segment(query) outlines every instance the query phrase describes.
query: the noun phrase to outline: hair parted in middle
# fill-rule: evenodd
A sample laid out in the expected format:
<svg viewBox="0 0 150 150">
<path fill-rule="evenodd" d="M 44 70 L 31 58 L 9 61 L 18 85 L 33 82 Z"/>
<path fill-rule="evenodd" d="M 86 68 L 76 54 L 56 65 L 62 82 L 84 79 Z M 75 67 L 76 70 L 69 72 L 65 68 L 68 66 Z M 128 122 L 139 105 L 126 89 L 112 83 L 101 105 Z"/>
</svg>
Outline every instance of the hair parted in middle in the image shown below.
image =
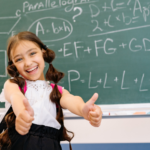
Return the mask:
<svg viewBox="0 0 150 150">
<path fill-rule="evenodd" d="M 11 59 L 11 50 L 15 48 L 20 42 L 21 41 L 30 41 L 36 44 L 41 50 L 44 49 L 45 51 L 43 54 L 44 61 L 48 63 L 49 65 L 49 67 L 46 74 L 46 80 L 51 81 L 52 81 L 56 84 L 55 85 L 49 97 L 52 102 L 58 105 L 57 110 L 58 110 L 56 120 L 61 124 L 62 134 L 60 137 L 60 141 L 65 140 L 69 141 L 70 142 L 74 136 L 74 133 L 70 131 L 67 130 L 64 125 L 64 118 L 61 106 L 60 105 L 60 99 L 62 95 L 59 91 L 57 85 L 57 84 L 64 76 L 64 74 L 63 73 L 58 71 L 53 67 L 52 62 L 55 58 L 55 52 L 45 46 L 39 38 L 33 33 L 28 31 L 23 31 L 25 32 L 20 32 L 17 34 L 11 37 L 10 38 L 8 42 L 7 53 L 7 54 L 9 61 L 7 69 L 8 74 L 12 77 L 14 78 L 9 80 L 13 83 L 19 84 L 17 85 L 21 88 L 21 92 L 24 94 L 25 79 L 19 76 L 19 73 L 16 68 Z M 7 129 L 1 134 L 0 135 L 0 144 L 1 146 L 5 145 L 6 146 L 10 146 L 11 144 L 11 142 L 8 135 L 8 129 Z M 15 114 L 12 112 L 6 116 L 5 120 L 8 128 L 14 126 L 15 126 Z M 67 132 L 72 133 L 72 137 L 69 136 Z M 70 148 L 71 150 L 71 145 Z"/>
</svg>

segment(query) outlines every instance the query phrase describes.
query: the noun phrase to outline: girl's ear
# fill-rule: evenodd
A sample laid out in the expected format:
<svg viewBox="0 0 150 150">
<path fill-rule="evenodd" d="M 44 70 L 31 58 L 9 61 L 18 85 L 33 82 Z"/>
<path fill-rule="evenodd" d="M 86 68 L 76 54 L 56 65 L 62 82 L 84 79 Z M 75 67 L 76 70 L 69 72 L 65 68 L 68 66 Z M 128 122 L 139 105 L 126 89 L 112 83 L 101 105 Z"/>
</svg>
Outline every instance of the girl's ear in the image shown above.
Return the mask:
<svg viewBox="0 0 150 150">
<path fill-rule="evenodd" d="M 46 52 L 43 48 L 42 50 L 42 54 L 46 53 Z"/>
<path fill-rule="evenodd" d="M 46 52 L 43 48 L 42 51 L 42 53 L 45 53 Z"/>
</svg>

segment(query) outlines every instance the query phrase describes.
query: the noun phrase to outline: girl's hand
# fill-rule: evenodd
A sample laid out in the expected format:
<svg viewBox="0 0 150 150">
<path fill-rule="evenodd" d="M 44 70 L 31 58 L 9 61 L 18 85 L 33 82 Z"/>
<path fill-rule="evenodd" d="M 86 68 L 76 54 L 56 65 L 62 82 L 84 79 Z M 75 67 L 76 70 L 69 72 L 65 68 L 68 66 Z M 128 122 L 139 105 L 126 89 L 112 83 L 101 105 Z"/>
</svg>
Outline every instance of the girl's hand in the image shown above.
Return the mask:
<svg viewBox="0 0 150 150">
<path fill-rule="evenodd" d="M 102 116 L 102 112 L 100 107 L 94 104 L 98 97 L 98 95 L 99 94 L 95 93 L 90 100 L 86 102 L 82 109 L 82 113 L 84 118 L 90 121 L 90 124 L 95 127 L 99 127 L 101 122 Z"/>
<path fill-rule="evenodd" d="M 24 98 L 23 103 L 25 107 L 25 109 L 21 112 L 19 114 L 16 118 L 15 125 L 16 130 L 19 134 L 23 135 L 27 134 L 30 129 L 30 128 L 32 124 L 33 119 L 34 120 L 33 116 L 34 118 L 34 112 L 27 99 L 25 99 Z"/>
</svg>

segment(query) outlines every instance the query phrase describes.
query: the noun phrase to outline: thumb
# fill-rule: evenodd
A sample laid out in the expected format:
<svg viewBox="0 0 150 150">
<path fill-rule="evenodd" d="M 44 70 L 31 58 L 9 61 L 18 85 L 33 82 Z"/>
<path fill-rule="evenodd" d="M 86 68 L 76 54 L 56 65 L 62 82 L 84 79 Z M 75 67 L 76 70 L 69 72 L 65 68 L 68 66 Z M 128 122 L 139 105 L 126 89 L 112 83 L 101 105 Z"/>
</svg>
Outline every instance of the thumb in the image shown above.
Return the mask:
<svg viewBox="0 0 150 150">
<path fill-rule="evenodd" d="M 94 94 L 91 98 L 87 103 L 89 104 L 87 105 L 94 105 L 94 104 L 98 98 L 98 93 L 94 93 Z"/>
<path fill-rule="evenodd" d="M 27 99 L 23 99 L 23 103 L 25 107 L 26 110 L 30 115 L 31 116 L 33 117 L 34 116 L 34 112 Z"/>
</svg>

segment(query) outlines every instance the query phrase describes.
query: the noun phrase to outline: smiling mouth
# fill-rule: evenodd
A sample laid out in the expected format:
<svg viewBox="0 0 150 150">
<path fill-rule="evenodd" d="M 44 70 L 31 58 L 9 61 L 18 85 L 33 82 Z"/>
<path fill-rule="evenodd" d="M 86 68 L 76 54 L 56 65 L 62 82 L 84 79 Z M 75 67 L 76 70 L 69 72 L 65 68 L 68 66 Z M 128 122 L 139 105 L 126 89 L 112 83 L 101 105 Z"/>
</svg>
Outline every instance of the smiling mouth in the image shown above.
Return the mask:
<svg viewBox="0 0 150 150">
<path fill-rule="evenodd" d="M 28 73 L 31 73 L 38 69 L 38 66 L 35 67 L 31 69 L 25 71 Z"/>
</svg>

